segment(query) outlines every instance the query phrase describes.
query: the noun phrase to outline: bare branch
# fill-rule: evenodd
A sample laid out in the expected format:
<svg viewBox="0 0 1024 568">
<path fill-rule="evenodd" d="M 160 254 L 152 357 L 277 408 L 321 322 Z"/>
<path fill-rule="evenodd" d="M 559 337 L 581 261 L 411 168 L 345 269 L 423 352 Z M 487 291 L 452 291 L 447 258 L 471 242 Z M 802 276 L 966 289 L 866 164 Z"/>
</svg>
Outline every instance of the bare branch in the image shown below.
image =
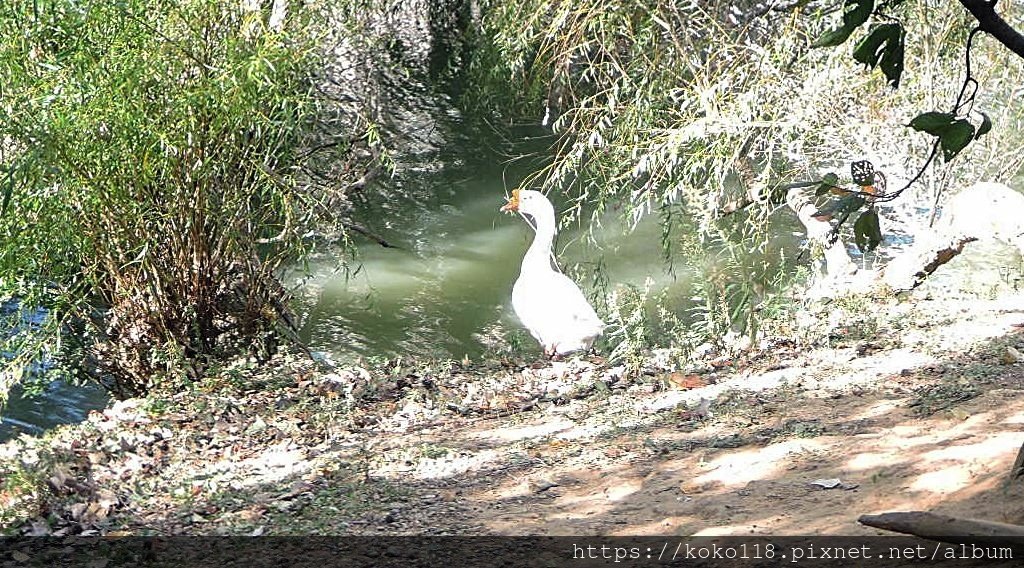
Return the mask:
<svg viewBox="0 0 1024 568">
<path fill-rule="evenodd" d="M 1024 59 L 1024 36 L 1006 22 L 995 10 L 995 2 L 990 0 L 958 0 L 966 8 L 979 23 L 979 28 L 992 36 L 1008 49 Z"/>
</svg>

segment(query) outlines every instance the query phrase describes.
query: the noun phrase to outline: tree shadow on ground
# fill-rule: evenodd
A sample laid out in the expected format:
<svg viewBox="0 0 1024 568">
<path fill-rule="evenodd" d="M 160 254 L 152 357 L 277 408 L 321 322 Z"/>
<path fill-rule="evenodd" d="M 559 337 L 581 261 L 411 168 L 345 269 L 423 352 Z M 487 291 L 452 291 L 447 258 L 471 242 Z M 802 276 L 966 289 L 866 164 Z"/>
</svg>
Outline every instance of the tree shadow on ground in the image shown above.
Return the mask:
<svg viewBox="0 0 1024 568">
<path fill-rule="evenodd" d="M 786 366 L 775 361 L 691 391 L 610 391 L 499 418 L 446 415 L 420 427 L 397 431 L 306 428 L 308 421 L 333 421 L 318 403 L 299 413 L 310 393 L 268 394 L 263 408 L 211 409 L 208 432 L 196 427 L 181 444 L 200 444 L 186 465 L 157 457 L 141 479 L 128 476 L 126 483 L 149 487 L 122 498 L 123 507 L 103 523 L 103 530 L 145 534 L 265 534 L 744 535 L 881 534 L 855 522 L 861 514 L 906 510 L 924 510 L 1011 523 L 1024 521 L 1024 487 L 1006 481 L 1013 460 L 1024 439 L 1024 370 L 1021 363 L 1003 364 L 999 355 L 1022 340 L 1010 327 L 963 351 L 938 359 L 861 342 L 832 349 L 833 362 Z M 707 416 L 685 404 L 703 395 L 715 399 Z M 134 501 L 142 493 L 153 495 L 148 503 Z M 139 422 L 139 431 L 149 431 L 154 425 Z M 130 464 L 131 453 L 116 458 Z"/>
</svg>

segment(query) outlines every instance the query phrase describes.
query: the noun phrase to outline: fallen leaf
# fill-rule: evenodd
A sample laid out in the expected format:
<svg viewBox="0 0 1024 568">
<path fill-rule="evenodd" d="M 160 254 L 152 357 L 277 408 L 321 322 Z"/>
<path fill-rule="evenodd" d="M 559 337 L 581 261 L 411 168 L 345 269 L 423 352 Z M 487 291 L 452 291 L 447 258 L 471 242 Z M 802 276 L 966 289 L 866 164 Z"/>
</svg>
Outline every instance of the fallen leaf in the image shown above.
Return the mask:
<svg viewBox="0 0 1024 568">
<path fill-rule="evenodd" d="M 15 551 L 11 554 L 13 559 L 19 562 L 26 562 L 30 559 L 29 555 L 23 552 L 19 551 Z"/>
<path fill-rule="evenodd" d="M 543 479 L 537 479 L 539 480 L 534 480 L 529 483 L 529 487 L 533 493 L 540 493 L 548 490 L 554 487 L 559 487 L 559 483 Z"/>
<path fill-rule="evenodd" d="M 69 511 L 73 520 L 77 521 L 81 520 L 89 505 L 85 503 L 76 503 L 69 506 Z"/>
<path fill-rule="evenodd" d="M 106 502 L 94 502 L 89 504 L 83 517 L 83 519 L 91 521 L 101 521 L 107 518 L 110 507 Z"/>
<path fill-rule="evenodd" d="M 704 378 L 697 374 L 686 374 L 679 372 L 673 372 L 668 375 L 667 379 L 670 384 L 681 389 L 692 389 L 707 386 L 707 382 Z"/>
<path fill-rule="evenodd" d="M 950 408 L 949 411 L 950 415 L 955 419 L 963 421 L 967 419 L 971 416 L 969 412 L 959 408 Z"/>
<path fill-rule="evenodd" d="M 251 425 L 246 430 L 246 434 L 255 434 L 266 430 L 268 426 L 266 422 L 258 415 Z M 335 392 L 334 396 L 337 396 Z"/>
<path fill-rule="evenodd" d="M 262 518 L 266 508 L 262 506 L 253 506 L 239 512 L 239 517 L 250 522 L 258 520 Z"/>
<path fill-rule="evenodd" d="M 827 490 L 830 489 L 837 489 L 850 490 L 858 488 L 858 484 L 842 482 L 839 478 L 831 478 L 829 479 L 819 479 L 811 482 L 811 485 L 817 486 Z"/>
<path fill-rule="evenodd" d="M 63 469 L 58 468 L 54 472 L 54 474 L 47 480 L 52 489 L 59 492 L 65 485 L 69 477 Z"/>
</svg>

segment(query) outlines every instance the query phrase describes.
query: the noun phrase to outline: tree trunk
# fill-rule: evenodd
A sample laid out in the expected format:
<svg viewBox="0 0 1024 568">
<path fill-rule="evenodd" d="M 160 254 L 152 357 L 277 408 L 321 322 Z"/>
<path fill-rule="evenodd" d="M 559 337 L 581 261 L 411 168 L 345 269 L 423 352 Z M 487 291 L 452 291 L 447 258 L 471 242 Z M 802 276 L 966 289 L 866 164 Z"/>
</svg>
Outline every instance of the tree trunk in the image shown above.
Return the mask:
<svg viewBox="0 0 1024 568">
<path fill-rule="evenodd" d="M 920 511 L 912 512 L 892 512 L 875 515 L 863 515 L 857 520 L 861 524 L 890 531 L 908 534 L 935 541 L 957 544 L 964 543 L 980 544 L 988 540 L 997 539 L 1001 545 L 1012 547 L 1015 551 L 1024 552 L 1024 526 L 981 520 L 959 518 Z"/>
</svg>

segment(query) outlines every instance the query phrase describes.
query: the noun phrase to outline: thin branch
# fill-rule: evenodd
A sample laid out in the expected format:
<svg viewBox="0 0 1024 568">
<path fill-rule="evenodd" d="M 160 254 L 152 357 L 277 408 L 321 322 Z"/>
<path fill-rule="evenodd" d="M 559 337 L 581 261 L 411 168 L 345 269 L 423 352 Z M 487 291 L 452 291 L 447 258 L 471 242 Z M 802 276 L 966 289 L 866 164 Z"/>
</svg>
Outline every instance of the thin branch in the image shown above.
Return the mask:
<svg viewBox="0 0 1024 568">
<path fill-rule="evenodd" d="M 341 223 L 345 228 L 362 235 L 367 238 L 373 241 L 384 248 L 400 248 L 378 236 L 362 226 L 348 221 L 346 221 Z"/>
<path fill-rule="evenodd" d="M 980 25 L 970 31 L 965 48 L 965 79 L 952 108 L 953 115 L 959 114 L 962 107 L 966 104 L 973 104 L 977 90 L 978 83 L 972 74 L 971 54 L 974 39 L 979 32 L 984 31 L 984 26 Z M 937 155 L 941 140 L 936 137 L 929 156 L 913 178 L 897 191 L 878 197 L 875 201 L 892 201 L 919 180 L 927 170 Z M 970 86 L 974 87 L 965 102 L 964 98 Z M 937 203 L 942 192 L 935 197 Z M 972 0 L 960 0 L 963 2 Z"/>
<path fill-rule="evenodd" d="M 970 33 L 966 42 L 965 57 L 965 79 L 952 110 L 953 113 L 958 113 L 961 107 L 968 102 L 973 103 L 978 87 L 978 83 L 973 77 L 972 71 L 971 56 L 974 38 L 980 32 L 985 30 L 980 26 L 973 29 Z M 967 101 L 963 100 L 969 86 L 973 86 L 973 90 Z"/>
</svg>

